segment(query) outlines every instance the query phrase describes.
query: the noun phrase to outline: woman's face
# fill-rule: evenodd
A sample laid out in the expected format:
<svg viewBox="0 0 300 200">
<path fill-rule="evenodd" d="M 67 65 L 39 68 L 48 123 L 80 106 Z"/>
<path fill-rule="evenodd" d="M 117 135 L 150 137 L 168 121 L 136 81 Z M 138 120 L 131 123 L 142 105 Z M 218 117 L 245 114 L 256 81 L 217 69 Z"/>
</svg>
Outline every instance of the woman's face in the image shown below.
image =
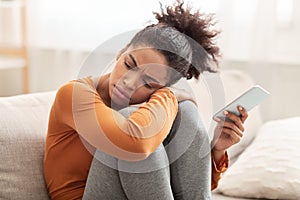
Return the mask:
<svg viewBox="0 0 300 200">
<path fill-rule="evenodd" d="M 132 50 L 129 49 L 118 57 L 116 64 L 110 76 L 109 81 L 109 94 L 112 102 L 117 105 L 124 107 L 133 104 L 138 104 L 147 101 L 150 97 L 150 95 L 160 88 L 165 86 L 167 82 L 167 78 L 168 72 L 167 62 L 165 58 L 162 54 L 155 50 L 151 48 L 142 48 L 138 49 Z"/>
</svg>

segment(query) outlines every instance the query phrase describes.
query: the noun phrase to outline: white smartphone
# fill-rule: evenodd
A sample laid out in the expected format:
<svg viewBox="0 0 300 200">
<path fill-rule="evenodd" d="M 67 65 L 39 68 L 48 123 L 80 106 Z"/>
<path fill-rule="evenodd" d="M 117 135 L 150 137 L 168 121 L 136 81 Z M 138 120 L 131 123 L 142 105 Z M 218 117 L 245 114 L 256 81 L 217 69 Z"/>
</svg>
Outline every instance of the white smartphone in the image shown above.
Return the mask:
<svg viewBox="0 0 300 200">
<path fill-rule="evenodd" d="M 223 120 L 228 120 L 226 117 L 223 112 L 226 110 L 229 112 L 235 113 L 235 114 L 239 116 L 240 114 L 237 107 L 240 106 L 242 106 L 247 112 L 249 111 L 256 106 L 266 99 L 270 94 L 270 93 L 260 86 L 259 85 L 255 85 L 242 94 L 230 103 L 228 104 L 216 113 L 213 115 L 213 119 L 218 118 L 222 119 Z"/>
</svg>

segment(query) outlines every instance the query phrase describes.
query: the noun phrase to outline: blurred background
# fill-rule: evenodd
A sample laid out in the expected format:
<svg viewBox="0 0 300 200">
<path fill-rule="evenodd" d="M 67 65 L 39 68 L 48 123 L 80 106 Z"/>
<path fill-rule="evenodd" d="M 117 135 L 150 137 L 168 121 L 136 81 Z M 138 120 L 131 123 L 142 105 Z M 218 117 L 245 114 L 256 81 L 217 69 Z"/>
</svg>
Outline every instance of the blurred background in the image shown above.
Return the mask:
<svg viewBox="0 0 300 200">
<path fill-rule="evenodd" d="M 91 51 L 108 39 L 123 32 L 142 28 L 155 20 L 151 12 L 160 10 L 159 0 L 128 0 L 124 1 L 116 0 L 103 1 L 95 0 L 0 0 L 0 96 L 10 96 L 20 94 L 55 90 L 62 84 L 77 77 L 82 64 Z M 214 13 L 217 24 L 214 27 L 222 31 L 217 41 L 223 55 L 220 67 L 226 69 L 238 69 L 246 72 L 251 75 L 255 83 L 260 84 L 273 94 L 263 105 L 263 121 L 267 120 L 300 115 L 300 47 L 300 1 L 293 0 L 187 0 L 185 2 L 205 13 Z M 103 59 L 110 58 L 118 52 L 108 50 L 102 54 Z M 162 5 L 171 4 L 175 1 L 167 0 L 161 0 Z"/>
</svg>

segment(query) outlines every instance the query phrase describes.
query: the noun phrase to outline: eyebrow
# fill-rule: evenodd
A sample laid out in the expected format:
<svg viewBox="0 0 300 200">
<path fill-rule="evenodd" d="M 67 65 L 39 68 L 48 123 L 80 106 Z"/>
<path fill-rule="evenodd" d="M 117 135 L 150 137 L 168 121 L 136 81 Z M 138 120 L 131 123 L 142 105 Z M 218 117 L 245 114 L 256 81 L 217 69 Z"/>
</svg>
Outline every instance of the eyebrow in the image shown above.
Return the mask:
<svg viewBox="0 0 300 200">
<path fill-rule="evenodd" d="M 132 54 L 129 54 L 129 56 L 132 60 L 135 66 L 137 66 L 136 60 L 135 59 Z"/>
</svg>

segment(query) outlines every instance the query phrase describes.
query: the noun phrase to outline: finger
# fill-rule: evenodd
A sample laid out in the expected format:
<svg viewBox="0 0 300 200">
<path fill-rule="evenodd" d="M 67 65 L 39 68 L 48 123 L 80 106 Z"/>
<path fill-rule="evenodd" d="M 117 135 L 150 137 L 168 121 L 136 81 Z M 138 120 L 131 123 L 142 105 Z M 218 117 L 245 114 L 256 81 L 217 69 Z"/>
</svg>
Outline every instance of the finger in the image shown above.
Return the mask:
<svg viewBox="0 0 300 200">
<path fill-rule="evenodd" d="M 241 137 L 243 136 L 243 133 L 244 129 L 241 129 L 235 125 L 235 123 L 227 121 L 222 121 L 224 122 L 219 122 L 219 125 L 217 126 L 222 126 L 222 124 L 224 128 L 228 128 L 233 130 L 234 131 Z"/>
<path fill-rule="evenodd" d="M 241 117 L 240 117 L 242 122 L 244 123 L 245 121 L 248 117 L 248 113 L 242 106 L 238 106 L 238 109 L 241 115 Z"/>
<path fill-rule="evenodd" d="M 234 122 L 236 125 L 237 127 L 238 125 L 239 129 L 244 131 L 243 123 L 240 117 L 233 113 L 226 111 L 224 111 L 225 116 Z"/>
<path fill-rule="evenodd" d="M 215 128 L 214 131 L 214 137 L 218 138 L 219 136 L 220 138 L 221 133 L 222 135 L 223 124 L 221 123 L 217 123 Z"/>
<path fill-rule="evenodd" d="M 241 138 L 241 136 L 240 136 L 233 131 L 232 129 L 224 128 L 223 127 L 222 133 L 224 133 L 230 136 L 231 140 L 235 143 L 236 143 L 240 142 Z"/>
</svg>

